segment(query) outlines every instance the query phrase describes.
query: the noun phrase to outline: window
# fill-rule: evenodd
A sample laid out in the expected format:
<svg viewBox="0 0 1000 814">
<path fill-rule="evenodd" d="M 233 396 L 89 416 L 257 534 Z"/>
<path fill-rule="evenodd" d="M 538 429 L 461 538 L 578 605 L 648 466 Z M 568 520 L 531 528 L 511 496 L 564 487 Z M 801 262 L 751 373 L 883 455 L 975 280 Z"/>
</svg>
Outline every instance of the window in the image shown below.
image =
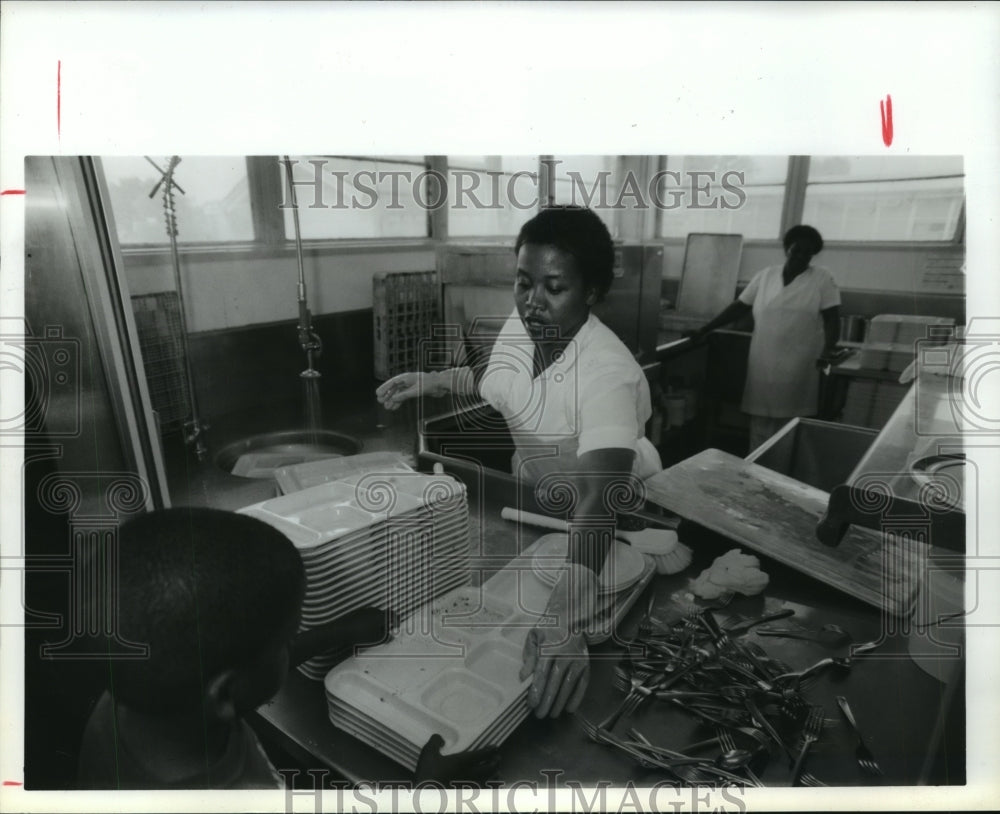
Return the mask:
<svg viewBox="0 0 1000 814">
<path fill-rule="evenodd" d="M 396 156 L 375 158 L 328 156 L 291 156 L 301 235 L 304 240 L 319 239 L 423 238 L 428 236 L 428 212 L 436 202 L 428 195 L 435 195 L 427 181 L 424 156 Z M 295 237 L 292 206 L 283 209 L 285 235 L 288 240 Z M 282 201 L 290 205 L 284 166 L 281 166 Z"/>
<path fill-rule="evenodd" d="M 480 236 L 515 236 L 522 224 L 534 214 L 538 207 L 539 195 L 538 175 L 539 156 L 448 156 L 448 177 L 449 197 L 447 214 L 449 236 L 453 238 Z"/>
<path fill-rule="evenodd" d="M 963 158 L 922 156 L 846 157 L 811 157 L 802 221 L 815 226 L 828 240 L 885 241 L 949 241 L 955 239 L 964 200 Z"/>
<path fill-rule="evenodd" d="M 246 158 L 184 157 L 174 171 L 174 179 L 183 194 L 175 188 L 174 201 L 178 243 L 249 241 L 254 238 Z M 161 179 L 170 157 L 104 157 L 102 161 L 120 244 L 168 244 L 164 209 L 163 186 L 150 199 L 150 193 Z"/>
<path fill-rule="evenodd" d="M 661 210 L 659 237 L 682 238 L 693 232 L 708 232 L 741 234 L 748 239 L 775 239 L 780 236 L 782 211 L 789 159 L 785 156 L 668 156 L 657 195 Z"/>
<path fill-rule="evenodd" d="M 640 182 L 637 187 L 627 185 L 617 156 L 582 156 L 554 155 L 547 160 L 552 168 L 553 183 L 551 192 L 554 203 L 588 206 L 601 216 L 614 238 L 618 232 L 616 210 L 620 207 L 642 207 L 645 202 L 644 185 Z"/>
</svg>

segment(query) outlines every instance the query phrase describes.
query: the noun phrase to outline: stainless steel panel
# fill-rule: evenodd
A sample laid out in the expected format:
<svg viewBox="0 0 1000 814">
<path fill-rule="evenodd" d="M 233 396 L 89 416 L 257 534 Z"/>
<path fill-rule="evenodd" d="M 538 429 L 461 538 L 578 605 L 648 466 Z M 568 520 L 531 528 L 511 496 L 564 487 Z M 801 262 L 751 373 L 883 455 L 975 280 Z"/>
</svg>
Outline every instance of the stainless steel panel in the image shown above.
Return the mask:
<svg viewBox="0 0 1000 814">
<path fill-rule="evenodd" d="M 121 473 L 135 474 L 146 484 L 147 494 L 138 504 L 150 508 L 167 503 L 162 465 L 152 441 L 155 429 L 147 398 L 142 403 L 133 345 L 134 327 L 114 264 L 115 247 L 103 219 L 96 174 L 87 159 L 30 157 L 26 160 L 25 283 L 26 353 L 37 362 L 25 368 L 34 401 L 29 407 L 35 420 L 26 433 L 25 441 L 57 441 L 63 446 L 58 470 L 89 476 L 81 481 L 83 503 L 103 515 L 111 511 L 106 505 L 108 484 Z M 70 364 L 59 365 L 68 354 Z"/>
<path fill-rule="evenodd" d="M 878 434 L 875 430 L 813 419 L 794 418 L 774 436 L 747 456 L 746 460 L 827 492 L 847 481 L 854 468 L 868 450 Z"/>
<path fill-rule="evenodd" d="M 677 310 L 680 314 L 711 318 L 734 300 L 742 251 L 742 235 L 735 234 L 692 233 L 688 235 L 679 291 Z"/>
</svg>

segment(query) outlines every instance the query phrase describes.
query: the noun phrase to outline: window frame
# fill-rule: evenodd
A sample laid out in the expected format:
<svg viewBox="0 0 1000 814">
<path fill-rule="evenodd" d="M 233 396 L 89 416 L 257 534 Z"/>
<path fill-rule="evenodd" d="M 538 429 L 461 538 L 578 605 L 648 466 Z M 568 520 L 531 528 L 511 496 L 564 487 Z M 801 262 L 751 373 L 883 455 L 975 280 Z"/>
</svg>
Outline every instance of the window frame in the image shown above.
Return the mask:
<svg viewBox="0 0 1000 814">
<path fill-rule="evenodd" d="M 965 193 L 965 173 L 963 168 L 963 197 L 954 232 L 948 240 L 846 240 L 824 239 L 824 245 L 842 248 L 901 249 L 947 248 L 965 245 L 965 233 L 967 197 Z M 805 205 L 811 156 L 806 155 L 792 157 L 796 163 L 798 189 L 794 207 L 789 208 L 790 219 L 787 226 L 783 228 L 782 234 L 797 223 L 801 223 Z"/>
<path fill-rule="evenodd" d="M 249 241 L 219 241 L 177 244 L 180 255 L 196 257 L 231 256 L 234 260 L 249 257 L 281 257 L 294 250 L 294 238 L 285 237 L 283 211 L 272 203 L 282 197 L 281 156 L 245 156 L 254 238 Z M 426 237 L 386 238 L 328 238 L 302 240 L 303 250 L 308 253 L 339 254 L 361 254 L 430 249 L 442 243 L 488 243 L 513 240 L 511 235 L 477 235 L 450 239 L 448 232 L 448 207 L 427 211 L 427 233 Z M 810 155 L 789 155 L 779 232 L 772 238 L 746 238 L 743 245 L 768 247 L 780 242 L 787 229 L 801 221 L 807 192 Z M 828 246 L 864 249 L 930 249 L 960 246 L 965 243 L 967 201 L 964 197 L 954 233 L 949 240 L 922 241 L 898 240 L 825 240 Z M 637 241 L 670 244 L 683 242 L 685 237 L 659 237 L 662 210 L 651 207 L 642 214 L 641 222 L 625 222 L 616 211 L 618 241 Z M 169 243 L 143 243 L 121 245 L 122 254 L 137 261 L 158 259 L 169 250 Z M 614 155 L 628 165 L 654 172 L 665 167 L 668 155 Z M 540 205 L 549 198 L 548 181 L 544 162 L 553 156 L 540 154 L 537 159 Z M 423 169 L 438 172 L 447 178 L 448 155 L 426 155 Z M 343 156 L 347 158 L 381 160 L 385 157 Z"/>
</svg>

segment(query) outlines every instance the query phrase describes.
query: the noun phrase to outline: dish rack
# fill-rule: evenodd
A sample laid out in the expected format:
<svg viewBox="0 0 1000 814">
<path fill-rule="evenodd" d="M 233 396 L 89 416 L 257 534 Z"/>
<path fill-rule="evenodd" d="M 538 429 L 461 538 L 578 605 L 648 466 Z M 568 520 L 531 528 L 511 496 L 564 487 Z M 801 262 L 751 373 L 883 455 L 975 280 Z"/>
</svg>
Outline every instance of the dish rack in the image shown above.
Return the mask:
<svg viewBox="0 0 1000 814">
<path fill-rule="evenodd" d="M 185 368 L 183 337 L 180 318 L 180 303 L 176 292 L 169 291 L 131 297 L 132 308 L 151 404 L 158 417 L 161 433 L 179 429 L 192 412 Z"/>
<path fill-rule="evenodd" d="M 439 288 L 436 272 L 426 272 L 397 272 L 375 274 L 373 281 L 374 372 L 377 379 L 384 380 L 403 372 L 423 369 L 423 361 L 420 357 L 420 341 L 430 337 L 439 312 Z"/>
</svg>

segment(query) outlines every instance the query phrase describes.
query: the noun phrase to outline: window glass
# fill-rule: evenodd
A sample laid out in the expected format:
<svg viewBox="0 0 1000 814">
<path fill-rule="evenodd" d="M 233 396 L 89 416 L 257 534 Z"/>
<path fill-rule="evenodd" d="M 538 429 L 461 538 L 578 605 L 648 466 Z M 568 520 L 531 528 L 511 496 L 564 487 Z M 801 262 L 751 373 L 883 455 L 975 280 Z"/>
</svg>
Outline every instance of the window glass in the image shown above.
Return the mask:
<svg viewBox="0 0 1000 814">
<path fill-rule="evenodd" d="M 811 158 L 802 222 L 816 226 L 827 240 L 890 241 L 946 241 L 954 239 L 964 199 L 963 158 L 951 156 L 837 156 Z"/>
<path fill-rule="evenodd" d="M 254 236 L 245 157 L 183 157 L 174 170 L 174 179 L 181 192 L 175 188 L 174 197 L 178 243 L 250 241 Z M 170 157 L 151 156 L 148 160 L 143 157 L 105 157 L 101 159 L 109 192 L 120 244 L 164 244 L 168 242 L 162 185 L 150 196 L 168 166 Z"/>
<path fill-rule="evenodd" d="M 447 212 L 449 237 L 512 236 L 517 234 L 522 224 L 537 211 L 539 191 L 538 180 L 539 156 L 481 156 L 448 156 L 449 203 Z"/>
<path fill-rule="evenodd" d="M 291 156 L 301 235 L 304 240 L 322 239 L 420 238 L 429 236 L 429 208 L 438 203 L 431 198 L 423 156 L 393 156 L 388 158 L 325 156 Z M 283 209 L 286 237 L 293 240 L 295 235 L 291 206 Z M 281 174 L 284 202 L 289 204 L 285 171 L 283 164 Z"/>
<path fill-rule="evenodd" d="M 779 237 L 788 163 L 788 156 L 668 156 L 658 189 L 656 205 L 661 208 L 659 236 L 682 238 L 693 232 L 707 232 L 741 234 L 748 239 L 775 239 Z"/>
<path fill-rule="evenodd" d="M 554 155 L 547 160 L 553 168 L 553 203 L 588 206 L 601 216 L 613 236 L 618 234 L 618 224 L 615 215 L 618 208 L 637 208 L 649 203 L 642 181 L 634 186 L 627 185 L 617 156 L 588 156 Z"/>
</svg>

